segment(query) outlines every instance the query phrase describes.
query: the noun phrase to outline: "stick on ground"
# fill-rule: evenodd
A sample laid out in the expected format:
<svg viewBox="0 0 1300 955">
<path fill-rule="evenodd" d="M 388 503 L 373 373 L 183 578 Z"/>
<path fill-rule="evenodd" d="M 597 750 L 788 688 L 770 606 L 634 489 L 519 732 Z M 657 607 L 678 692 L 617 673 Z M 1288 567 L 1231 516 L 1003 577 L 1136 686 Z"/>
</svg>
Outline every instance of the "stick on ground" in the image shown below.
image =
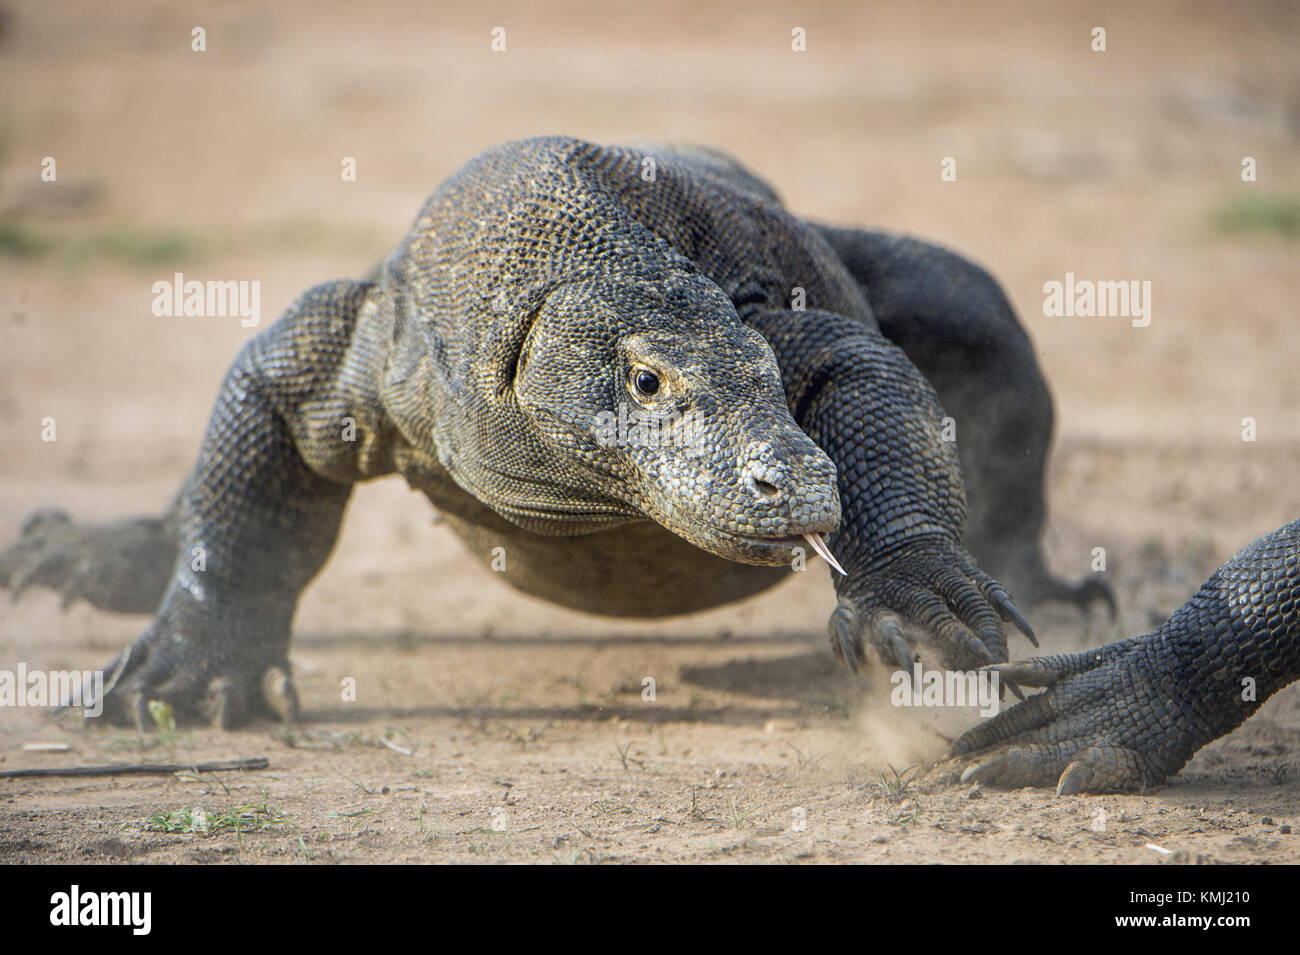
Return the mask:
<svg viewBox="0 0 1300 955">
<path fill-rule="evenodd" d="M 158 763 L 36 768 L 0 771 L 0 778 L 50 776 L 105 776 L 135 774 L 145 774 L 164 775 L 179 772 L 206 772 L 260 770 L 268 768 L 269 760 L 264 757 L 220 762 L 181 764 L 164 764 Z"/>
</svg>

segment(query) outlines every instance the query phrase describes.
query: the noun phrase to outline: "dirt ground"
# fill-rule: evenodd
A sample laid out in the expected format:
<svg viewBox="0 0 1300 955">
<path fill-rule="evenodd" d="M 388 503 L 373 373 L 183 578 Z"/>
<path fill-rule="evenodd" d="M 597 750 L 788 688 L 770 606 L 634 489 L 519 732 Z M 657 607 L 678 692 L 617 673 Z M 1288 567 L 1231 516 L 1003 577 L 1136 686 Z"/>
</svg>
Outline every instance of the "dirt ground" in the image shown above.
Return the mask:
<svg viewBox="0 0 1300 955">
<path fill-rule="evenodd" d="M 1122 608 L 1118 624 L 1045 604 L 1030 614 L 1048 652 L 1078 649 L 1151 629 L 1233 551 L 1300 514 L 1300 412 L 1295 297 L 1300 169 L 1300 19 L 1293 4 L 797 4 L 548 4 L 278 3 L 270 11 L 236 0 L 185 13 L 169 3 L 5 3 L 0 21 L 0 542 L 12 540 L 31 509 L 59 504 L 84 521 L 159 510 L 191 465 L 220 376 L 251 330 L 232 318 L 153 318 L 151 284 L 172 276 L 261 281 L 263 326 L 313 283 L 363 273 L 398 241 L 427 192 L 482 147 L 510 138 L 560 131 L 600 141 L 675 139 L 724 145 L 772 181 L 800 214 L 915 233 L 970 253 L 1002 280 L 1033 338 L 1057 401 L 1058 438 L 1050 469 L 1049 561 L 1065 576 L 1086 574 L 1094 547 L 1104 547 Z M 665 622 L 609 621 L 559 610 L 505 589 L 399 480 L 360 488 L 333 561 L 302 600 L 291 654 L 304 711 L 300 726 L 147 735 L 45 723 L 39 710 L 0 709 L 0 769 L 149 760 L 180 762 L 267 756 L 268 771 L 201 776 L 0 780 L 0 862 L 650 862 L 1300 862 L 1300 685 L 1281 692 L 1241 729 L 1204 750 L 1169 785 L 1144 795 L 1059 798 L 1044 790 L 924 790 L 892 780 L 938 758 L 975 712 L 891 708 L 883 669 L 856 679 L 834 666 L 824 634 L 833 594 L 822 568 L 748 604 Z M 0 604 L 0 669 L 101 666 L 145 625 L 35 592 Z M 1082 278 L 1151 280 L 1152 323 L 1043 316 L 1042 285 L 1070 271 Z M 44 156 L 56 157 L 58 183 L 39 181 Z M 340 181 L 341 157 L 356 158 L 357 182 Z M 67 743 L 66 752 L 25 752 L 30 742 Z M 1094 26 L 1107 28 L 1107 51 L 1089 49 Z M 955 157 L 957 181 L 940 181 L 940 160 Z M 190 51 L 193 27 L 205 27 L 207 52 Z M 356 678 L 357 702 L 340 700 L 343 678 Z M 195 807 L 208 813 L 209 832 L 191 832 Z M 507 51 L 490 51 L 495 26 L 506 27 Z M 1256 159 L 1257 182 L 1241 181 L 1244 156 Z M 57 441 L 41 441 L 44 417 L 57 419 Z M 791 29 L 802 26 L 808 51 L 791 51 Z M 1256 420 L 1257 441 L 1241 440 L 1245 417 Z M 657 681 L 655 701 L 641 699 L 643 677 Z"/>
</svg>

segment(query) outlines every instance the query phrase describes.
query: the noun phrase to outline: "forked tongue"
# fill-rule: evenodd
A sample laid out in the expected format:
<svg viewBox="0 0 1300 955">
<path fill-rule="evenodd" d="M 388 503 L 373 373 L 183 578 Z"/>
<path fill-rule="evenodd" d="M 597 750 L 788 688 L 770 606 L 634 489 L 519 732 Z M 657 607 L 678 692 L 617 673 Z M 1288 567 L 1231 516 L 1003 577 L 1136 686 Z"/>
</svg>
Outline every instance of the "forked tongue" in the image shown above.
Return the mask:
<svg viewBox="0 0 1300 955">
<path fill-rule="evenodd" d="M 803 537 L 813 549 L 819 555 L 833 568 L 841 574 L 847 576 L 847 574 L 835 558 L 820 533 L 803 533 Z"/>
</svg>

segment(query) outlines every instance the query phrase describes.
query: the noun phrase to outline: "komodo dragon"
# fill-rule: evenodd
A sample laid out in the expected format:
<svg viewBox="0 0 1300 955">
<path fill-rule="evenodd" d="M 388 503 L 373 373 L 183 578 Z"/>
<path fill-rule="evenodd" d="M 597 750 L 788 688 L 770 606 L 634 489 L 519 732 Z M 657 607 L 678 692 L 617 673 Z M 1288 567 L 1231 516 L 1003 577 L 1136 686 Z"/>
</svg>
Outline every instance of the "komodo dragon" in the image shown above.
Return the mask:
<svg viewBox="0 0 1300 955">
<path fill-rule="evenodd" d="M 113 721 L 147 723 L 147 700 L 168 700 L 182 719 L 206 718 L 226 728 L 259 713 L 294 718 L 298 707 L 286 657 L 297 598 L 331 553 L 353 483 L 397 472 L 426 495 L 477 557 L 505 548 L 507 582 L 527 593 L 595 614 L 655 617 L 701 610 L 761 592 L 786 578 L 805 544 L 843 565 L 829 626 L 834 652 L 856 671 L 869 646 L 887 662 L 910 667 L 916 631 L 955 669 L 1007 660 L 1004 620 L 1033 635 L 999 580 L 1008 579 L 1025 600 L 1110 598 L 1099 577 L 1067 585 L 1046 573 L 1038 544 L 1044 520 L 1043 471 L 1052 429 L 1052 402 L 1030 344 L 1001 290 L 984 271 L 946 250 L 899 236 L 807 224 L 785 210 L 772 190 L 723 154 L 700 148 L 617 149 L 555 136 L 516 142 L 486 150 L 439 187 L 373 281 L 339 281 L 314 288 L 240 351 L 224 381 L 195 467 L 164 516 L 81 526 L 55 511 L 37 512 L 0 560 L 0 580 L 16 592 L 37 583 L 111 611 L 155 613 L 141 637 L 109 666 L 104 711 Z"/>
</svg>

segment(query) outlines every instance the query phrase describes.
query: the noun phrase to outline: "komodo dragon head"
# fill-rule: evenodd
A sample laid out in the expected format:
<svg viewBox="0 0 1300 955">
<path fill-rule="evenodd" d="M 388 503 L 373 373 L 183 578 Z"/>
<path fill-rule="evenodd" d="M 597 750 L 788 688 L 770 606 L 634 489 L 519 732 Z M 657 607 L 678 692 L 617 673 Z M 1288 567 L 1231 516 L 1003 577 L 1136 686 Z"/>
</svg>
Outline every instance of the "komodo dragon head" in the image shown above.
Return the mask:
<svg viewBox="0 0 1300 955">
<path fill-rule="evenodd" d="M 741 323 L 729 298 L 699 274 L 677 274 L 647 282 L 603 275 L 560 286 L 547 297 L 531 327 L 520 356 L 513 390 L 521 412 L 556 457 L 569 457 L 596 480 L 603 493 L 629 505 L 690 542 L 720 556 L 749 563 L 776 564 L 789 562 L 792 548 L 805 541 L 824 551 L 820 536 L 837 528 L 840 512 L 834 463 L 797 425 L 789 412 L 775 356 L 761 336 Z"/>
<path fill-rule="evenodd" d="M 418 411 L 405 410 L 410 390 L 405 384 L 391 389 L 399 428 L 409 436 L 431 433 L 431 451 L 462 488 L 513 522 L 537 533 L 573 536 L 648 517 L 696 546 L 728 559 L 754 564 L 788 564 L 794 547 L 807 543 L 829 558 L 822 536 L 836 529 L 841 514 L 833 462 L 797 425 L 788 408 L 776 358 L 763 337 L 742 323 L 730 298 L 668 244 L 633 220 L 608 196 L 578 180 L 561 155 L 542 146 L 537 152 L 486 153 L 447 182 L 426 206 L 419 237 L 389 261 L 388 276 L 397 314 L 392 381 L 410 382 L 426 373 L 427 398 Z"/>
</svg>

